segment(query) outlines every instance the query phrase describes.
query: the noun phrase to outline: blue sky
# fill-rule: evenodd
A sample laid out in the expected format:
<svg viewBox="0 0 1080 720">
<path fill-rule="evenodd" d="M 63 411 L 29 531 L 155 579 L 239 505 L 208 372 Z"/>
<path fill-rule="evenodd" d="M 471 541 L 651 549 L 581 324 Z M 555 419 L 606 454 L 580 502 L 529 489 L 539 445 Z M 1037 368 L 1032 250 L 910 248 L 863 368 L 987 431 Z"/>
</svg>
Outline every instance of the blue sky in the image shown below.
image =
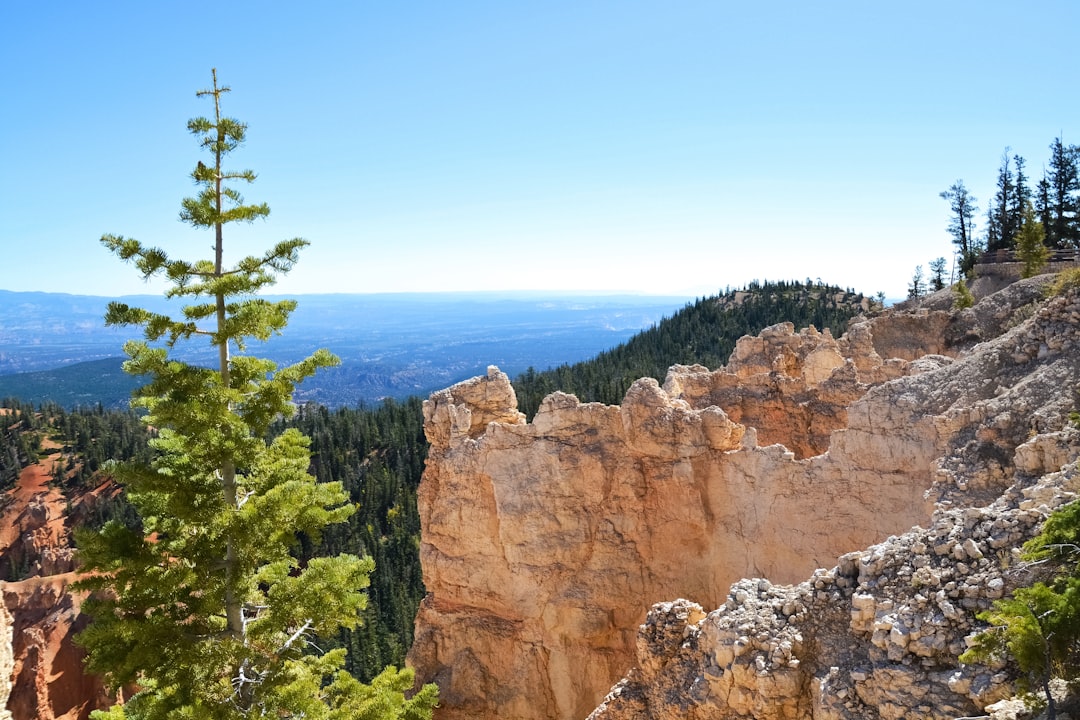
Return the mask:
<svg viewBox="0 0 1080 720">
<path fill-rule="evenodd" d="M 7 2 L 0 12 L 0 52 L 6 88 L 0 131 L 5 170 L 0 177 L 1 288 L 106 295 L 155 291 L 97 243 L 103 233 L 125 234 L 183 257 L 207 257 L 212 238 L 177 221 L 180 199 L 194 191 L 188 174 L 202 156 L 184 124 L 213 110 L 193 93 L 209 85 L 211 66 L 231 89 L 223 111 L 250 124 L 248 143 L 232 156 L 232 167 L 255 169 L 260 179 L 244 191 L 248 200 L 271 204 L 270 218 L 226 235 L 229 257 L 258 252 L 277 240 L 299 236 L 312 241 L 296 269 L 275 291 L 290 293 L 532 289 L 701 295 L 756 279 L 818 278 L 866 292 L 902 296 L 915 266 L 950 253 L 947 204 L 937 194 L 962 177 L 985 211 L 1004 147 L 1027 158 L 1029 175 L 1039 176 L 1054 137 L 1080 144 L 1074 29 L 1080 26 L 1080 2 L 950 2 L 562 2 L 236 2 L 224 4 L 164 2 Z"/>
</svg>

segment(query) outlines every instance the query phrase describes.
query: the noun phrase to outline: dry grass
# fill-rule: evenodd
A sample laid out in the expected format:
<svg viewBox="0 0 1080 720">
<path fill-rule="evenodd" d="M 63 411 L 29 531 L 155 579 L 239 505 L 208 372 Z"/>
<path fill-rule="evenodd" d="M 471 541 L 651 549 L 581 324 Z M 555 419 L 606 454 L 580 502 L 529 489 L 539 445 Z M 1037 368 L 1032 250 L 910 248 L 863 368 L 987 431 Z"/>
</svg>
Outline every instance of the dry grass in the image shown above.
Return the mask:
<svg viewBox="0 0 1080 720">
<path fill-rule="evenodd" d="M 1056 276 L 1054 280 L 1050 285 L 1047 292 L 1048 296 L 1053 297 L 1064 294 L 1075 289 L 1080 288 L 1080 267 L 1076 267 L 1061 271 Z"/>
</svg>

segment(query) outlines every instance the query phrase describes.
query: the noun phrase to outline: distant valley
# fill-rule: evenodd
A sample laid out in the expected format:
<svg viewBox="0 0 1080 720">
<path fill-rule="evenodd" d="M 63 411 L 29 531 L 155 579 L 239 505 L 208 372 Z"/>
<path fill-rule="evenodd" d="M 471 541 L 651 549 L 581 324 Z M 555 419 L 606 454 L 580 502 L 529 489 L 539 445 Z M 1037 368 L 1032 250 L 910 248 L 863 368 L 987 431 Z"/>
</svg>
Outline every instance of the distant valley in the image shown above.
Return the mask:
<svg viewBox="0 0 1080 720">
<path fill-rule="evenodd" d="M 283 335 L 248 350 L 283 364 L 299 360 L 318 347 L 326 347 L 341 358 L 342 366 L 324 371 L 300 386 L 296 399 L 337 407 L 427 393 L 484 371 L 492 363 L 512 376 L 531 367 L 539 369 L 582 360 L 615 346 L 682 308 L 690 298 L 663 296 L 600 296 L 529 293 L 327 295 L 298 296 L 299 305 Z M 105 328 L 102 318 L 110 298 L 61 294 L 0 291 L 0 397 L 15 397 L 34 402 L 49 400 L 68 406 L 100 403 L 111 408 L 125 405 L 138 380 L 120 372 L 123 341 L 139 337 L 138 328 Z M 116 299 L 160 312 L 175 311 L 178 306 L 157 296 L 135 296 Z M 179 349 L 185 360 L 211 363 L 210 347 L 196 340 Z"/>
</svg>

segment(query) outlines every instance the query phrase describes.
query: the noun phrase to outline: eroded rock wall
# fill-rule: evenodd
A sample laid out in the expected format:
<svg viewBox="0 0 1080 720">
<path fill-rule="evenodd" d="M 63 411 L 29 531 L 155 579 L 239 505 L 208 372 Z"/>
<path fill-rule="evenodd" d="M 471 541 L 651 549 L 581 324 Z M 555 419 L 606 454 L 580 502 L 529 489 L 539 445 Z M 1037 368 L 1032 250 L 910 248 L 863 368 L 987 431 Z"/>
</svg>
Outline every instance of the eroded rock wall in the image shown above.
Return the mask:
<svg viewBox="0 0 1080 720">
<path fill-rule="evenodd" d="M 638 633 L 634 667 L 614 688 L 590 720 L 654 720 L 684 718 L 779 720 L 907 720 L 985 716 L 1014 690 L 1006 666 L 961 665 L 956 658 L 967 646 L 966 638 L 982 628 L 974 615 L 1030 576 L 1018 560 L 1018 550 L 1054 508 L 1074 499 L 1080 487 L 1080 433 L 1068 423 L 1073 389 L 1080 380 L 1080 296 L 1074 293 L 1043 303 L 1033 316 L 991 341 L 978 344 L 950 365 L 889 383 L 911 398 L 938 399 L 926 408 L 938 431 L 950 438 L 939 460 L 930 494 L 938 501 L 929 522 L 862 550 L 844 554 L 830 570 L 816 569 L 806 582 L 782 586 L 763 579 L 738 581 L 716 611 L 707 612 L 689 599 L 655 605 Z"/>
<path fill-rule="evenodd" d="M 12 688 L 14 663 L 12 642 L 13 628 L 13 618 L 4 604 L 0 602 L 0 720 L 12 720 L 11 714 L 7 707 Z"/>
<path fill-rule="evenodd" d="M 54 443 L 46 438 L 42 444 L 46 455 L 40 463 L 24 468 L 0 512 L 0 571 L 9 581 L 0 581 L 0 671 L 8 681 L 6 694 L 0 683 L 0 697 L 4 699 L 0 720 L 9 717 L 15 720 L 85 720 L 92 711 L 113 704 L 100 679 L 83 671 L 84 651 L 74 643 L 74 636 L 88 621 L 80 612 L 82 597 L 70 591 L 68 586 L 76 579 L 71 525 L 75 515 L 91 512 L 101 495 L 115 490 L 111 484 L 66 497 L 52 481 L 62 457 Z"/>
<path fill-rule="evenodd" d="M 95 709 L 108 707 L 112 702 L 100 678 L 85 673 L 83 669 L 84 650 L 74 643 L 74 635 L 86 626 L 87 618 L 80 614 L 82 596 L 70 591 L 68 585 L 77 578 L 76 573 L 62 573 L 0 584 L 4 605 L 11 609 L 13 665 L 11 673 L 13 687 L 7 705 L 14 720 L 84 720 Z"/>
<path fill-rule="evenodd" d="M 1018 580 L 1015 549 L 1036 531 L 1050 510 L 1075 498 L 1080 482 L 1074 463 L 1025 487 L 1015 486 L 987 507 L 939 510 L 927 529 L 917 528 L 867 549 L 841 556 L 835 568 L 815 571 L 809 579 L 796 585 L 775 585 L 761 578 L 735 582 L 721 608 L 707 614 L 698 604 L 683 599 L 654 605 L 638 634 L 636 665 L 607 697 L 589 720 L 672 720 L 688 718 L 778 720 L 918 720 L 981 716 L 991 704 L 1012 695 L 1011 677 L 1003 668 L 959 664 L 956 657 L 967 648 L 966 638 L 980 628 L 973 615 L 1012 588 Z M 1069 439 L 1073 461 L 1080 441 L 1074 434 Z"/>
<path fill-rule="evenodd" d="M 424 410 L 431 450 L 420 494 L 424 580 L 429 593 L 420 610 L 411 660 L 421 677 L 441 684 L 441 718 L 584 718 L 618 678 L 638 661 L 635 633 L 651 604 L 683 596 L 707 608 L 725 603 L 731 583 L 746 576 L 768 577 L 771 584 L 796 582 L 841 556 L 931 521 L 935 501 L 979 493 L 996 498 L 1009 483 L 1011 453 L 1039 423 L 1026 418 L 1044 411 L 1047 426 L 1061 426 L 1061 413 L 1019 386 L 1029 373 L 1022 367 L 1010 376 L 1004 368 L 1038 363 L 1043 342 L 1014 332 L 985 354 L 971 351 L 994 330 L 974 309 L 966 314 L 918 310 L 861 320 L 842 338 L 781 325 L 740 341 L 726 368 L 673 367 L 662 388 L 649 379 L 634 384 L 621 406 L 588 405 L 558 393 L 547 398 L 530 424 L 519 415 L 507 377 L 496 370 L 432 396 Z M 1007 321 L 1039 284 L 1030 282 L 993 301 Z M 1072 369 L 1034 384 L 1067 381 Z"/>
</svg>

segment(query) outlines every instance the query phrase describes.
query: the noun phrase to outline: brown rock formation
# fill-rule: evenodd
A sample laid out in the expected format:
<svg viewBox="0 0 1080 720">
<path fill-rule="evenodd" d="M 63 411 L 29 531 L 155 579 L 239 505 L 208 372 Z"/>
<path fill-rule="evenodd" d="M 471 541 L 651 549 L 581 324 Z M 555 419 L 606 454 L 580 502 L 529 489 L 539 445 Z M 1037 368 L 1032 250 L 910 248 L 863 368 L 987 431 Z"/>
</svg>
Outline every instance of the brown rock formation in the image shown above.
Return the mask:
<svg viewBox="0 0 1080 720">
<path fill-rule="evenodd" d="M 0 720 L 13 720 L 7 705 L 12 691 L 14 663 L 12 642 L 13 628 L 13 619 L 4 604 L 0 602 Z"/>
<path fill-rule="evenodd" d="M 69 511 L 80 512 L 107 488 L 69 498 L 50 483 L 59 455 L 53 453 L 38 464 L 24 468 L 0 515 L 0 570 L 12 581 L 0 582 L 3 610 L 0 614 L 0 669 L 9 680 L 5 709 L 13 720 L 84 720 L 91 711 L 111 704 L 100 679 L 83 673 L 83 650 L 73 643 L 73 636 L 86 624 L 79 612 L 81 597 L 68 591 L 68 585 L 75 577 Z M 46 452 L 58 449 L 47 439 L 42 444 Z"/>
<path fill-rule="evenodd" d="M 420 495 L 425 583 L 429 593 L 420 610 L 411 658 L 421 678 L 441 684 L 441 718 L 581 718 L 589 714 L 615 680 L 637 667 L 597 718 L 735 717 L 929 717 L 934 715 L 873 714 L 900 682 L 924 680 L 940 665 L 954 671 L 960 620 L 948 632 L 926 629 L 919 613 L 943 613 L 946 605 L 966 618 L 991 596 L 938 572 L 946 599 L 932 610 L 923 594 L 889 627 L 921 628 L 916 641 L 898 629 L 898 640 L 912 657 L 871 641 L 885 625 L 848 629 L 851 597 L 873 595 L 858 612 L 877 619 L 906 576 L 890 584 L 880 579 L 905 561 L 879 558 L 851 577 L 852 560 L 796 589 L 775 589 L 836 564 L 836 558 L 934 520 L 928 534 L 959 526 L 971 534 L 950 539 L 966 554 L 966 573 L 992 571 L 979 562 L 995 555 L 977 544 L 1006 530 L 945 520 L 948 507 L 994 502 L 1013 482 L 1016 456 L 1026 469 L 1075 455 L 1069 436 L 1017 451 L 1031 436 L 1061 431 L 1077 379 L 1075 298 L 1057 300 L 1004 334 L 1026 311 L 1045 279 L 1016 284 L 963 313 L 918 309 L 860 320 L 841 339 L 780 325 L 740 342 L 726 368 L 673 367 L 662 389 L 650 379 L 636 382 L 621 407 L 584 404 L 562 393 L 547 398 L 531 424 L 518 415 L 507 378 L 497 371 L 433 395 L 425 406 L 426 430 L 432 445 Z M 860 652 L 870 668 L 888 659 L 897 667 L 835 683 L 826 674 Z M 860 683 L 856 714 L 811 714 L 844 702 L 828 693 Z M 990 695 L 969 688 L 941 707 L 976 707 Z M 711 661 L 683 671 L 682 649 L 687 642 Z M 1011 544 L 1036 523 L 1030 512 L 1003 536 Z M 661 605 L 634 639 L 649 605 L 681 597 L 695 602 Z M 847 652 L 851 632 L 865 634 L 867 650 Z M 919 676 L 895 674 L 912 662 L 929 669 Z M 748 575 L 769 578 L 730 590 L 732 583 Z M 894 702 L 914 708 L 940 693 Z M 754 618 L 736 622 L 733 607 L 745 608 Z M 817 629 L 842 623 L 839 636 Z M 950 684 L 934 675 L 935 692 Z M 908 545 L 935 547 L 922 538 Z"/>
<path fill-rule="evenodd" d="M 1076 460 L 1080 452 L 1080 433 L 1066 423 L 1080 375 L 1080 297 L 1075 293 L 1046 302 L 1032 317 L 994 340 L 977 345 L 944 369 L 891 382 L 920 405 L 931 399 L 935 423 L 949 436 L 930 493 L 939 500 L 926 529 L 917 527 L 862 551 L 845 554 L 831 570 L 818 570 L 797 586 L 779 586 L 762 579 L 737 581 L 719 609 L 706 614 L 697 603 L 678 601 L 654 606 L 638 636 L 635 666 L 591 716 L 591 720 L 659 720 L 663 718 L 881 720 L 997 716 L 1013 687 L 1005 669 L 960 665 L 956 658 L 966 647 L 966 637 L 980 628 L 973 616 L 1026 577 L 1013 566 L 1018 547 L 1036 532 L 1050 510 L 1075 498 L 1080 485 Z"/>
<path fill-rule="evenodd" d="M 80 615 L 81 596 L 68 591 L 67 585 L 76 578 L 74 573 L 29 578 L 19 582 L 1 583 L 4 604 L 12 613 L 13 688 L 7 706 L 15 720 L 37 718 L 41 720 L 81 720 L 88 717 L 91 711 L 112 704 L 99 678 L 85 674 L 83 670 L 84 651 L 74 644 L 73 636 L 85 626 L 86 618 Z"/>
<path fill-rule="evenodd" d="M 966 648 L 965 637 L 977 629 L 974 614 L 1005 594 L 1017 576 L 1009 571 L 1015 549 L 1034 533 L 1050 510 L 1076 497 L 1080 484 L 1075 463 L 1080 441 L 1076 431 L 1052 439 L 1039 434 L 1030 443 L 1065 440 L 1073 448 L 1068 468 L 1013 486 L 988 506 L 937 511 L 928 529 L 917 528 L 864 550 L 841 556 L 836 568 L 815 571 L 809 580 L 793 586 L 774 585 L 763 579 L 737 581 L 720 609 L 706 614 L 698 604 L 682 600 L 655 605 L 638 635 L 636 667 L 611 692 L 589 720 L 666 720 L 703 718 L 773 720 L 919 720 L 982 715 L 1011 693 L 1010 676 L 1000 668 L 959 664 L 955 658 Z"/>
</svg>

